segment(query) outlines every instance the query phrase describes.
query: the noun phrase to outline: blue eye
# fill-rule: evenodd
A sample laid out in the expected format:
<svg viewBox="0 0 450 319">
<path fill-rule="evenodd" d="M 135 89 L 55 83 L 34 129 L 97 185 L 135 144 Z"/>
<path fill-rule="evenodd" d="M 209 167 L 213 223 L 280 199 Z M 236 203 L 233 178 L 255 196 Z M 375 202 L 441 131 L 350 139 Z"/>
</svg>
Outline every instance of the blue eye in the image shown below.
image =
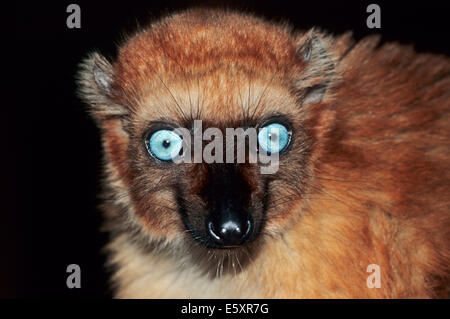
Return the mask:
<svg viewBox="0 0 450 319">
<path fill-rule="evenodd" d="M 156 131 L 152 134 L 149 140 L 148 145 L 150 151 L 154 156 L 160 160 L 165 161 L 170 161 L 177 156 L 180 152 L 182 148 L 182 138 L 171 130 L 164 129 Z"/>
<path fill-rule="evenodd" d="M 261 128 L 258 134 L 258 142 L 262 149 L 263 149 L 269 154 L 274 153 L 278 153 L 285 149 L 289 143 L 291 138 L 291 133 L 284 125 L 277 123 L 271 123 Z"/>
</svg>

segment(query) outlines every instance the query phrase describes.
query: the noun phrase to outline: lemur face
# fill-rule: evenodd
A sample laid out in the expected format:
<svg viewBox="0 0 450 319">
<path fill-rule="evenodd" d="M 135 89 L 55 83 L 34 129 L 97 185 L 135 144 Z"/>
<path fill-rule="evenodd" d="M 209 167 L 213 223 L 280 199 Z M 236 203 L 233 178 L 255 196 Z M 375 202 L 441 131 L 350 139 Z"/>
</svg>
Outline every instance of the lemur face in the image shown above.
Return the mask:
<svg viewBox="0 0 450 319">
<path fill-rule="evenodd" d="M 128 223 L 144 242 L 158 241 L 181 247 L 202 247 L 206 251 L 225 251 L 229 254 L 240 249 L 252 250 L 262 238 L 281 234 L 289 225 L 293 211 L 303 199 L 308 189 L 310 166 L 309 162 L 316 133 L 313 126 L 325 124 L 308 113 L 308 106 L 320 104 L 332 77 L 333 63 L 314 31 L 294 37 L 285 29 L 265 26 L 255 20 L 243 30 L 237 22 L 229 21 L 229 28 L 224 30 L 222 24 L 207 16 L 191 22 L 192 16 L 157 24 L 133 37 L 120 49 L 118 59 L 112 64 L 96 53 L 85 63 L 81 81 L 81 94 L 93 107 L 91 112 L 102 130 L 108 177 L 107 183 L 111 200 L 126 211 Z M 233 145 L 228 138 L 230 129 L 249 132 L 241 144 L 233 137 Z M 264 173 L 267 162 L 262 163 L 261 154 L 267 155 L 276 169 Z M 223 142 L 212 149 L 208 143 L 219 140 Z M 177 163 L 181 155 L 185 161 Z M 230 14 L 230 20 L 239 18 Z M 220 28 L 222 37 L 216 36 Z M 208 153 L 213 160 L 205 158 Z M 237 154 L 244 150 L 243 157 Z M 186 148 L 191 148 L 187 155 Z"/>
<path fill-rule="evenodd" d="M 219 81 L 221 75 L 213 74 L 202 78 L 199 84 L 204 99 L 195 93 L 197 88 L 192 88 L 190 105 L 188 91 L 175 89 L 181 86 L 170 82 L 158 94 L 159 99 L 167 99 L 169 104 L 172 95 L 176 100 L 161 109 L 157 107 L 158 100 L 154 96 L 146 98 L 139 112 L 130 116 L 128 129 L 131 133 L 128 156 L 131 185 L 130 193 L 137 208 L 136 212 L 149 224 L 157 223 L 157 233 L 164 229 L 169 233 L 190 236 L 199 243 L 209 248 L 228 248 L 240 246 L 257 239 L 262 231 L 283 229 L 280 224 L 286 216 L 293 199 L 299 199 L 306 179 L 308 144 L 307 134 L 303 129 L 295 99 L 288 91 L 267 82 L 257 84 L 250 79 L 242 79 L 243 83 L 233 84 L 218 96 L 216 89 L 201 85 L 205 83 Z M 278 128 L 279 150 L 271 150 L 279 156 L 273 166 L 278 165 L 277 169 L 266 174 L 261 168 L 264 164 L 259 161 L 250 163 L 251 144 L 256 144 L 257 148 L 267 147 L 268 130 Z M 255 130 L 255 134 L 245 136 L 245 143 L 239 145 L 236 137 L 230 163 L 226 159 L 228 149 L 227 129 Z M 189 162 L 175 163 L 173 156 L 182 153 L 183 136 L 175 133 L 177 128 L 185 128 L 191 136 Z M 206 156 L 208 147 L 213 139 L 224 141 L 213 151 L 214 157 L 212 163 Z M 205 138 L 211 128 L 219 133 L 211 138 Z M 197 160 L 194 154 L 199 143 L 202 156 Z M 245 151 L 245 157 L 239 163 L 237 153 Z M 241 110 L 257 111 L 254 115 L 248 115 Z M 163 227 L 170 220 L 177 224 Z M 161 113 L 153 113 L 154 109 L 165 110 Z M 196 139 L 199 132 L 202 140 Z"/>
</svg>

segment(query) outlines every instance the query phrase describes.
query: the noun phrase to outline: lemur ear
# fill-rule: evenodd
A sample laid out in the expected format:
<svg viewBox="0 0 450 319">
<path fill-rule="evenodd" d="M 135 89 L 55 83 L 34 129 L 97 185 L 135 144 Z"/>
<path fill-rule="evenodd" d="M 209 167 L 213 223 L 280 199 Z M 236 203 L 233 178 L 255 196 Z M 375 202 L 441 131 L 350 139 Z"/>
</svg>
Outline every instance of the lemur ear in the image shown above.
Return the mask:
<svg viewBox="0 0 450 319">
<path fill-rule="evenodd" d="M 336 73 L 335 68 L 336 63 L 331 55 L 328 51 L 328 41 L 325 36 L 313 29 L 298 39 L 297 44 L 297 52 L 298 56 L 304 63 L 304 69 L 294 81 L 294 88 L 299 95 L 303 104 L 321 101 L 332 83 Z"/>
<path fill-rule="evenodd" d="M 112 66 L 105 57 L 97 53 L 93 53 L 81 63 L 78 75 L 78 93 L 83 101 L 90 105 L 90 113 L 98 122 L 105 118 L 122 116 L 128 113 L 126 108 L 116 103 L 113 98 L 113 90 L 112 86 L 114 75 Z"/>
</svg>

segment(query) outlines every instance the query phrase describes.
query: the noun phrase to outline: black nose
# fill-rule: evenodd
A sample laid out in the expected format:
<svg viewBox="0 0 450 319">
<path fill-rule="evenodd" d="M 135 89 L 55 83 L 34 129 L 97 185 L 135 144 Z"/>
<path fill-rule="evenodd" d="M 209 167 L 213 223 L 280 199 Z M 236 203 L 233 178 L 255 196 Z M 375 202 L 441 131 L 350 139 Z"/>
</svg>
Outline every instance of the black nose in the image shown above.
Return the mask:
<svg viewBox="0 0 450 319">
<path fill-rule="evenodd" d="M 246 213 L 229 212 L 229 211 L 212 218 L 207 219 L 206 224 L 207 233 L 213 241 L 216 247 L 224 247 L 237 246 L 243 244 L 248 239 L 253 227 L 253 222 L 250 214 Z"/>
</svg>

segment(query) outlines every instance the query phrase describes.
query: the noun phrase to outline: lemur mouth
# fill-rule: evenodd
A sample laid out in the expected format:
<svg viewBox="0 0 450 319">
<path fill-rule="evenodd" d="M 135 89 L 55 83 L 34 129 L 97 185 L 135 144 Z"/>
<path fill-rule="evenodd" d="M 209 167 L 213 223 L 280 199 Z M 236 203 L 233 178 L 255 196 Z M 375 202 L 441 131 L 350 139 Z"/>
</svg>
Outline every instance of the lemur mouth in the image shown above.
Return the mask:
<svg viewBox="0 0 450 319">
<path fill-rule="evenodd" d="M 199 269 L 212 278 L 219 277 L 226 274 L 237 274 L 252 262 L 256 260 L 256 256 L 263 245 L 258 240 L 259 227 L 254 224 L 251 216 L 245 220 L 244 224 L 237 224 L 233 222 L 226 222 L 222 224 L 224 229 L 217 231 L 217 224 L 206 218 L 204 229 L 187 229 L 192 237 L 191 243 L 196 243 L 189 248 L 189 252 L 195 264 L 200 267 Z"/>
</svg>

